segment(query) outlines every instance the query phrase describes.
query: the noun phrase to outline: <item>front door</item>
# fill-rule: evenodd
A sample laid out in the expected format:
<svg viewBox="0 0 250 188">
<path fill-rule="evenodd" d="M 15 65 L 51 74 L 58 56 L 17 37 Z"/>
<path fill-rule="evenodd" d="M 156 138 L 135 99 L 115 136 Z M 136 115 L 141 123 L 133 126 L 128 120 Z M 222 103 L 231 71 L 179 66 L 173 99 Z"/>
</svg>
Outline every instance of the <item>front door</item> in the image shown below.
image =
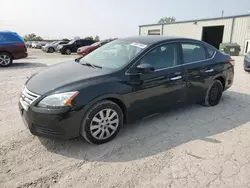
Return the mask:
<svg viewBox="0 0 250 188">
<path fill-rule="evenodd" d="M 150 64 L 154 67 L 155 71 L 149 74 L 130 75 L 133 92 L 131 97 L 135 100 L 131 104 L 131 109 L 138 114 L 145 115 L 144 113 L 145 111 L 147 115 L 182 102 L 184 95 L 184 84 L 183 73 L 182 68 L 180 64 L 178 45 L 174 43 L 169 43 L 155 48 L 145 55 L 138 63 L 135 67 L 140 64 Z"/>
<path fill-rule="evenodd" d="M 81 40 L 76 40 L 75 44 L 72 51 L 75 52 L 76 52 L 78 48 L 82 47 Z"/>
</svg>

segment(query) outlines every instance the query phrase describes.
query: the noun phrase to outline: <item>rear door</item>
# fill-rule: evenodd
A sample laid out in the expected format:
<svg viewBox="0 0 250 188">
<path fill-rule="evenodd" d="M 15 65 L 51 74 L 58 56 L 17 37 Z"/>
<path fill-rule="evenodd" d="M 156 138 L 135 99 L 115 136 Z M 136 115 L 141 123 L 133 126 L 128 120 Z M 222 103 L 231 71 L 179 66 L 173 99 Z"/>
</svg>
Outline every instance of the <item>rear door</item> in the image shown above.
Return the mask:
<svg viewBox="0 0 250 188">
<path fill-rule="evenodd" d="M 88 46 L 94 43 L 94 41 L 92 40 L 85 40 L 83 46 Z"/>
<path fill-rule="evenodd" d="M 198 102 L 203 100 L 205 96 L 207 90 L 211 81 L 216 74 L 215 67 L 215 63 L 213 62 L 213 58 L 215 54 L 215 51 L 206 47 L 202 44 L 201 43 L 189 42 L 182 42 L 184 43 L 180 43 L 182 55 L 181 57 L 181 61 L 183 66 L 184 73 L 184 77 L 186 84 L 186 99 L 188 103 Z"/>
</svg>

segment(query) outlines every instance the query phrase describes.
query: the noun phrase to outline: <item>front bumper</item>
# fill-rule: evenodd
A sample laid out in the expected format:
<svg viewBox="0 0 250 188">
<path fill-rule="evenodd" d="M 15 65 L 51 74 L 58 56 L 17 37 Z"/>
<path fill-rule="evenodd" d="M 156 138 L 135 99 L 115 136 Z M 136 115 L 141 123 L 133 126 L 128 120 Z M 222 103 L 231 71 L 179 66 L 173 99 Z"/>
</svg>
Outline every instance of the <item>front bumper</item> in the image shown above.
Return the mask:
<svg viewBox="0 0 250 188">
<path fill-rule="evenodd" d="M 55 139 L 66 140 L 74 138 L 79 136 L 80 127 L 82 119 L 82 115 L 78 112 L 74 112 L 69 109 L 49 110 L 31 106 L 26 110 L 23 107 L 19 100 L 19 110 L 23 120 L 26 126 L 30 131 L 33 135 L 50 138 Z"/>
<path fill-rule="evenodd" d="M 77 52 L 78 55 L 80 55 L 84 56 L 88 53 L 81 52 Z"/>
<path fill-rule="evenodd" d="M 48 48 L 44 47 L 42 47 L 42 51 L 47 52 L 48 52 Z"/>
<path fill-rule="evenodd" d="M 81 55 L 82 54 L 81 50 L 77 50 L 77 54 Z"/>
<path fill-rule="evenodd" d="M 63 52 L 63 48 L 58 48 L 57 47 L 56 52 L 61 53 Z"/>
<path fill-rule="evenodd" d="M 13 54 L 13 59 L 17 60 L 18 59 L 22 59 L 28 57 L 28 53 L 27 52 L 23 52 L 21 53 Z"/>
</svg>

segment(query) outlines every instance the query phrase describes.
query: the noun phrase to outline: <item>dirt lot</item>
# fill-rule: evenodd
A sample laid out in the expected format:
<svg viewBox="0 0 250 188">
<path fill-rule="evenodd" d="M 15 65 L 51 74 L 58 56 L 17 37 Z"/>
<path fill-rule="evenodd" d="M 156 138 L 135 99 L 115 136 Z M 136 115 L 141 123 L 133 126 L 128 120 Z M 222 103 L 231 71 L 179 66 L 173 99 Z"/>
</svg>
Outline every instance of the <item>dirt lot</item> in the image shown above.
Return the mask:
<svg viewBox="0 0 250 188">
<path fill-rule="evenodd" d="M 99 146 L 89 144 L 79 139 L 68 141 L 54 141 L 36 137 L 31 135 L 24 125 L 19 114 L 17 104 L 21 87 L 27 77 L 49 65 L 70 59 L 75 56 L 63 56 L 55 54 L 46 54 L 37 50 L 30 50 L 30 58 L 17 61 L 12 67 L 0 69 L 0 150 L 0 187 L 20 188 L 55 187 L 85 187 L 90 188 L 103 187 L 140 187 L 144 188 L 149 187 L 188 187 L 192 188 L 197 187 L 250 187 L 250 87 L 249 83 L 250 75 L 242 70 L 243 57 L 236 57 L 235 79 L 233 87 L 224 93 L 221 103 L 217 107 L 210 108 L 194 105 L 172 110 L 166 113 L 125 126 L 116 139 L 106 144 Z"/>
</svg>

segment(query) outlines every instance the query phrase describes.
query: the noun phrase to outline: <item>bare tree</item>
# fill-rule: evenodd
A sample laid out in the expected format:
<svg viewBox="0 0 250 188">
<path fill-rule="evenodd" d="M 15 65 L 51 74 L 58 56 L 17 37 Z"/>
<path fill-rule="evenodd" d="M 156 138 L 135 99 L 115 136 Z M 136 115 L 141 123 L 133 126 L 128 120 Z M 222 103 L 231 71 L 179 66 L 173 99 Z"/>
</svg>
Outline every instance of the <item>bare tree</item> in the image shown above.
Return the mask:
<svg viewBox="0 0 250 188">
<path fill-rule="evenodd" d="M 163 17 L 165 18 L 161 18 L 158 22 L 159 24 L 170 23 L 175 22 L 176 18 L 174 17 Z"/>
</svg>

